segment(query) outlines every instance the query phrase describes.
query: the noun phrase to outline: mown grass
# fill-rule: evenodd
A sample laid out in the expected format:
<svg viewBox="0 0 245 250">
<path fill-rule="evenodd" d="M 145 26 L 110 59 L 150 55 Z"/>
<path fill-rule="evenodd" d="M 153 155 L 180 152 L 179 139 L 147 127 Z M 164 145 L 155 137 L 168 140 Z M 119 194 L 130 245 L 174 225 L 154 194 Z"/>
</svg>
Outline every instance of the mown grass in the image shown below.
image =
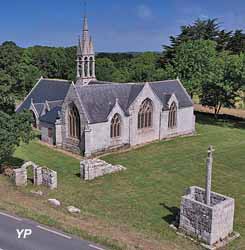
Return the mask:
<svg viewBox="0 0 245 250">
<path fill-rule="evenodd" d="M 207 116 L 198 116 L 197 136 L 181 138 L 169 141 L 163 141 L 147 145 L 141 148 L 127 152 L 109 155 L 103 158 L 109 162 L 119 164 L 128 167 L 126 171 L 117 174 L 105 176 L 91 182 L 81 181 L 79 177 L 79 161 L 70 157 L 54 151 L 34 141 L 27 145 L 23 145 L 17 149 L 15 155 L 16 159 L 30 160 L 58 171 L 58 189 L 49 193 L 49 197 L 54 197 L 62 201 L 64 205 L 74 205 L 80 208 L 84 214 L 92 214 L 114 224 L 125 224 L 156 239 L 162 239 L 175 242 L 183 245 L 183 249 L 189 249 L 189 242 L 180 240 L 173 231 L 169 228 L 169 224 L 173 219 L 180 205 L 180 200 L 184 190 L 191 185 L 205 186 L 205 163 L 208 145 L 212 144 L 215 148 L 214 158 L 213 181 L 212 189 L 217 192 L 234 197 L 236 201 L 235 230 L 241 233 L 241 238 L 235 241 L 227 248 L 232 250 L 245 249 L 245 192 L 245 124 L 241 122 L 214 121 Z M 23 190 L 29 191 L 30 186 Z"/>
</svg>

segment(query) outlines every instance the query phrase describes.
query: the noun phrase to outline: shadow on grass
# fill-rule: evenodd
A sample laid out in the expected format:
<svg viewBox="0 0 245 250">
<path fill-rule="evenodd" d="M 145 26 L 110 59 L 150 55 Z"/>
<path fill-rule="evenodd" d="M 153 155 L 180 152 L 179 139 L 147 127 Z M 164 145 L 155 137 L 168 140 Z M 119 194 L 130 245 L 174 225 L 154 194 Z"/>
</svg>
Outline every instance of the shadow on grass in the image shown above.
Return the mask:
<svg viewBox="0 0 245 250">
<path fill-rule="evenodd" d="M 9 158 L 5 164 L 14 167 L 12 168 L 17 168 L 24 164 L 24 160 L 19 158 L 13 157 L 10 158 L 10 160 Z"/>
<path fill-rule="evenodd" d="M 80 173 L 76 173 L 75 176 L 81 178 L 81 174 Z"/>
<path fill-rule="evenodd" d="M 7 160 L 7 161 L 0 165 L 0 174 L 1 174 L 8 168 L 15 169 L 20 167 L 24 162 L 24 160 L 18 158 L 12 157 L 11 158 Z"/>
<path fill-rule="evenodd" d="M 202 112 L 195 112 L 196 118 L 197 123 L 207 125 L 212 125 L 226 127 L 232 128 L 245 129 L 245 119 L 240 118 L 235 116 L 229 115 L 218 115 L 218 118 L 215 118 L 213 114 L 204 113 Z"/>
<path fill-rule="evenodd" d="M 161 218 L 169 224 L 169 225 L 173 224 L 174 226 L 178 227 L 179 223 L 180 209 L 177 207 L 170 207 L 164 203 L 160 203 L 160 207 L 161 205 L 162 207 L 170 212 L 171 213 Z"/>
</svg>

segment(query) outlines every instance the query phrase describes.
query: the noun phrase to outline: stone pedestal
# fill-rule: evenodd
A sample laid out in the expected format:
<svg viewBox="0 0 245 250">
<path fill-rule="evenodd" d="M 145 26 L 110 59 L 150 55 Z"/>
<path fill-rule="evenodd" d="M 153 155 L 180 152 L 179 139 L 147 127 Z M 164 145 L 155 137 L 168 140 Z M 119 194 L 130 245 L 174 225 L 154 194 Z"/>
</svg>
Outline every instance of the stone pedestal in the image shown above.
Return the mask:
<svg viewBox="0 0 245 250">
<path fill-rule="evenodd" d="M 212 246 L 224 240 L 230 236 L 233 232 L 234 209 L 235 205 L 234 203 L 234 199 L 211 191 L 210 201 L 210 205 L 206 205 L 206 195 L 205 190 L 199 187 L 193 186 L 188 189 L 186 193 L 182 198 L 180 212 L 180 223 L 179 228 L 184 231 L 188 235 L 196 237 L 210 246 Z"/>
</svg>

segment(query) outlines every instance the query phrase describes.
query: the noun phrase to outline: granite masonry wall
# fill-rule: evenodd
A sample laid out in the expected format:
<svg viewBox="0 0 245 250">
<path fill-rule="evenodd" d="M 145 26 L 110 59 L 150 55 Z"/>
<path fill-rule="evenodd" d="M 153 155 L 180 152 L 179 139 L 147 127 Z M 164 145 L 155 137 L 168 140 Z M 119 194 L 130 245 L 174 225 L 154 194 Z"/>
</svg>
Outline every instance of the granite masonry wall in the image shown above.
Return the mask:
<svg viewBox="0 0 245 250">
<path fill-rule="evenodd" d="M 180 219 L 180 223 L 179 227 L 188 234 L 195 236 L 209 245 L 212 245 L 218 242 L 227 238 L 233 231 L 234 206 L 234 199 L 222 195 L 217 193 L 211 192 L 211 206 L 206 205 L 204 201 L 205 197 L 205 190 L 201 188 L 197 187 L 192 187 L 187 190 L 186 194 L 182 198 L 181 204 Z"/>
<path fill-rule="evenodd" d="M 28 167 L 32 167 L 33 173 L 33 178 L 34 185 L 44 185 L 51 189 L 53 189 L 57 188 L 57 172 L 54 171 L 45 167 L 42 167 L 38 166 L 32 162 L 25 162 L 27 163 L 23 164 L 21 168 L 17 169 L 14 170 L 14 176 L 13 174 L 14 181 L 16 186 L 26 186 L 27 184 L 27 169 Z"/>
</svg>

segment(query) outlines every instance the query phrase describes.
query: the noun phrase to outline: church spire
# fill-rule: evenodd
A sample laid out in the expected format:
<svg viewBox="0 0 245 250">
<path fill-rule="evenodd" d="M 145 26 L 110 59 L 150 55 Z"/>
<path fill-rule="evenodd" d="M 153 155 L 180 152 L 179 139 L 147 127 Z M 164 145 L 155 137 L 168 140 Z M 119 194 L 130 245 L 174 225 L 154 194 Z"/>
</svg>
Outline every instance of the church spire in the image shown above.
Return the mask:
<svg viewBox="0 0 245 250">
<path fill-rule="evenodd" d="M 79 37 L 79 39 L 77 51 L 77 78 L 79 83 L 86 84 L 91 80 L 95 80 L 96 79 L 95 72 L 95 55 L 93 43 L 92 38 L 89 34 L 88 23 L 88 19 L 86 14 L 85 12 L 83 23 L 82 37 Z"/>
</svg>

